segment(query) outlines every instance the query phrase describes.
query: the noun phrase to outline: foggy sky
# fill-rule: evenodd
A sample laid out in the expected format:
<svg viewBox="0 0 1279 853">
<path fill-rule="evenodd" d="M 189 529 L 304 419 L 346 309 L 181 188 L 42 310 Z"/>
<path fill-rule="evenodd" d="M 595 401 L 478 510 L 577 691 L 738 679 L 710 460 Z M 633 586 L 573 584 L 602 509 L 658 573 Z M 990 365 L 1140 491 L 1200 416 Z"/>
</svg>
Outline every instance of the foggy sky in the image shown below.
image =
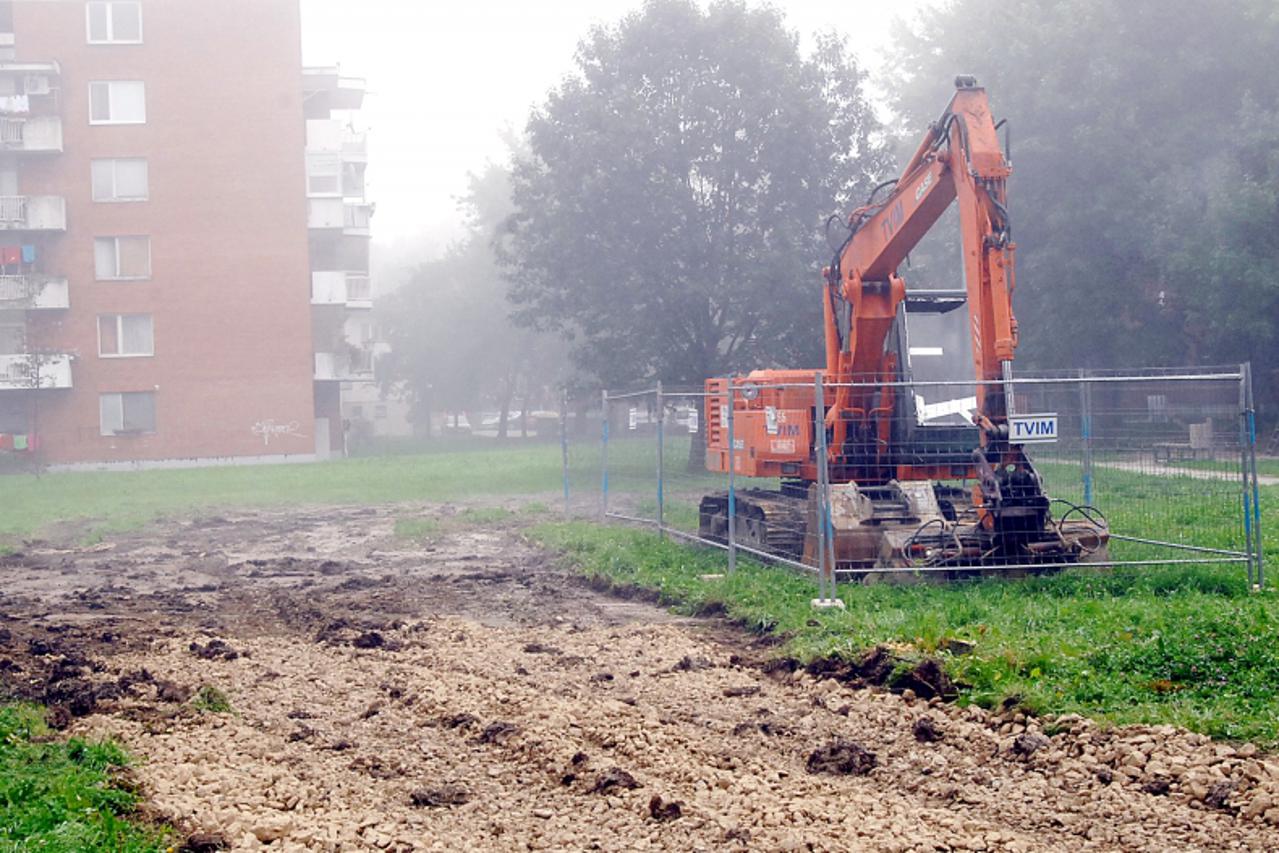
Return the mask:
<svg viewBox="0 0 1279 853">
<path fill-rule="evenodd" d="M 457 233 L 455 198 L 466 190 L 466 172 L 480 170 L 488 159 L 503 159 L 502 128 L 522 129 L 530 109 L 571 70 L 575 46 L 593 24 L 611 23 L 641 5 L 641 0 L 556 0 L 550 4 L 504 0 L 301 0 L 304 62 L 309 65 L 342 65 L 343 73 L 368 79 L 369 92 L 361 118 L 370 131 L 369 198 L 378 204 L 374 225 L 375 243 L 386 245 L 431 234 L 434 250 Z M 893 17 L 909 14 L 934 0 L 854 0 L 838 5 L 825 0 L 778 0 L 789 27 L 800 32 L 806 46 L 813 32 L 833 29 L 845 35 L 865 66 L 876 70 L 887 50 Z"/>
</svg>

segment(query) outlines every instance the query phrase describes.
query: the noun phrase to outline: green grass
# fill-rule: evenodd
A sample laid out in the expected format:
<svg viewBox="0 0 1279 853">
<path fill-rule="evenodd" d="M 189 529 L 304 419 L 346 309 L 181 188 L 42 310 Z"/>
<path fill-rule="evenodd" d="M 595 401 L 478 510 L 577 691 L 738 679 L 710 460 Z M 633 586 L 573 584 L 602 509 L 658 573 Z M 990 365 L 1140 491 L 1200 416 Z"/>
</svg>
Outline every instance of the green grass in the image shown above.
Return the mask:
<svg viewBox="0 0 1279 853">
<path fill-rule="evenodd" d="M 515 517 L 516 513 L 510 510 L 498 507 L 471 507 L 463 510 L 459 515 L 464 522 L 474 525 L 489 525 L 502 523 Z"/>
<path fill-rule="evenodd" d="M 198 690 L 191 703 L 196 710 L 208 713 L 229 713 L 233 710 L 229 698 L 225 692 L 213 685 L 204 685 Z"/>
<path fill-rule="evenodd" d="M 135 853 L 169 850 L 167 835 L 162 830 L 133 823 L 129 820 L 138 798 L 114 783 L 115 775 L 129 763 L 126 754 L 112 742 L 92 743 L 74 738 L 64 742 L 51 740 L 43 721 L 43 709 L 27 705 L 0 705 L 0 850 Z"/>
<path fill-rule="evenodd" d="M 397 519 L 394 526 L 394 533 L 396 537 L 404 539 L 415 540 L 427 539 L 442 534 L 446 529 L 444 523 L 438 518 L 401 517 Z"/>
<path fill-rule="evenodd" d="M 488 447 L 406 456 L 359 458 L 311 464 L 117 472 L 74 472 L 0 477 L 6 511 L 0 515 L 0 547 L 13 547 L 20 538 L 45 534 L 53 524 L 70 525 L 82 542 L 138 527 L 160 517 L 189 515 L 192 511 L 261 506 L 332 504 L 351 505 L 558 493 L 561 487 L 560 446 L 534 443 L 506 447 L 490 441 Z M 572 450 L 570 475 L 573 491 L 599 488 L 599 448 L 585 439 Z M 625 462 L 624 450 L 616 457 Z"/>
<path fill-rule="evenodd" d="M 704 582 L 700 575 L 724 571 L 724 554 L 660 540 L 653 532 L 579 523 L 534 526 L 533 537 L 562 552 L 587 575 L 654 591 L 686 613 L 718 608 L 753 628 L 784 636 L 786 652 L 804 660 L 829 655 L 853 658 L 878 643 L 906 644 L 920 654 L 940 653 L 953 677 L 965 685 L 962 701 L 992 706 L 1011 697 L 1035 713 L 1078 713 L 1119 723 L 1173 723 L 1217 737 L 1279 745 L 1279 602 L 1273 588 L 1257 595 L 1247 591 L 1241 566 L 1162 566 L 1105 571 L 1071 570 L 1058 575 L 1015 581 L 991 580 L 955 585 L 842 585 L 839 590 L 847 611 L 812 611 L 815 582 L 789 571 L 742 560 L 734 576 Z M 1212 501 L 1210 510 L 1165 494 L 1153 494 L 1163 509 L 1155 513 L 1134 502 L 1146 490 L 1165 493 L 1169 487 L 1155 478 L 1107 471 L 1107 488 L 1116 501 L 1111 523 L 1130 525 L 1157 522 L 1158 532 L 1176 539 L 1188 538 L 1176 526 L 1181 512 L 1194 522 L 1193 537 L 1206 545 L 1229 544 L 1238 523 L 1237 503 Z M 1277 531 L 1279 488 L 1267 488 L 1263 497 L 1269 530 Z M 1119 555 L 1134 559 L 1168 553 L 1142 545 L 1115 543 Z M 939 651 L 953 638 L 973 644 L 973 653 L 957 656 Z M 1267 564 L 1279 570 L 1279 549 L 1269 547 Z"/>
<path fill-rule="evenodd" d="M 394 533 L 398 538 L 416 541 L 429 539 L 468 527 L 500 525 L 519 518 L 536 519 L 549 515 L 552 511 L 544 502 L 532 501 L 515 510 L 499 507 L 468 507 L 454 515 L 408 516 L 397 518 L 394 525 Z"/>
</svg>

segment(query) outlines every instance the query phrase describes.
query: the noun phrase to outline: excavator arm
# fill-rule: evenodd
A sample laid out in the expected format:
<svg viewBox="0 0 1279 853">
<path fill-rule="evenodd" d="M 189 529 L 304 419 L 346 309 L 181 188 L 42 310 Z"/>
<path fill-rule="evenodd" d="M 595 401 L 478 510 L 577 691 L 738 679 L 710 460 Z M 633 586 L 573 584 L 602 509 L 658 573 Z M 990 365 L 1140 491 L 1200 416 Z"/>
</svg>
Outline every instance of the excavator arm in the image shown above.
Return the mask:
<svg viewBox="0 0 1279 853">
<path fill-rule="evenodd" d="M 898 268 L 953 202 L 958 204 L 973 363 L 977 380 L 1007 380 L 1018 331 L 1012 309 L 1014 250 L 1006 205 L 1006 182 L 1011 170 L 1002 150 L 985 91 L 971 77 L 959 77 L 951 103 L 929 130 L 886 197 L 855 210 L 850 218 L 848 236 L 827 269 L 824 310 L 827 375 L 842 383 L 884 380 L 897 376 L 893 355 L 885 355 L 885 341 L 907 292 Z M 831 448 L 841 447 L 847 422 L 870 411 L 875 388 L 840 388 L 826 421 L 833 432 Z M 1007 388 L 980 384 L 977 391 L 979 423 L 996 432 L 1009 414 Z"/>
</svg>

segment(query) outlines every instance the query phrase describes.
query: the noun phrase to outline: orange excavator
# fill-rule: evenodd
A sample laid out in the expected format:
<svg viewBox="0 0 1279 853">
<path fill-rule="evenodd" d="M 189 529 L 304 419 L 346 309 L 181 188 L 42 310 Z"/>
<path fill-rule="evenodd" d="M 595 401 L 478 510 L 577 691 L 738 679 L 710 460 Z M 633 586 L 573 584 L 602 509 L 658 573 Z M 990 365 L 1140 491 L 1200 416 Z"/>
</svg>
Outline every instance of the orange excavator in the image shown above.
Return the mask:
<svg viewBox="0 0 1279 853">
<path fill-rule="evenodd" d="M 881 185 L 848 219 L 848 232 L 823 274 L 822 291 L 826 363 L 824 370 L 765 370 L 706 382 L 707 466 L 710 471 L 781 480 L 780 488 L 733 490 L 736 541 L 760 552 L 818 564 L 815 530 L 820 516 L 828 518 L 835 570 L 853 573 L 887 567 L 924 569 L 1025 568 L 1105 559 L 1109 533 L 1104 518 L 1094 508 L 1069 505 L 1056 518 L 1041 477 L 1019 443 L 1010 440 L 1014 399 L 1011 367 L 1019 333 L 1012 309 L 1015 253 L 1006 198 L 1010 168 L 985 91 L 972 77 L 960 76 L 949 105 L 925 135 L 898 179 Z M 964 290 L 909 290 L 898 269 L 953 202 L 958 208 L 965 286 Z M 729 496 L 724 492 L 702 498 L 699 525 L 702 536 L 723 542 L 728 533 Z M 951 367 L 972 365 L 963 385 L 920 381 L 921 370 L 940 359 Z M 921 337 L 921 330 L 966 306 L 967 321 L 939 347 L 937 337 Z M 952 393 L 957 386 L 967 389 L 962 397 L 930 403 L 921 391 Z M 971 345 L 971 360 L 952 351 L 965 336 Z M 828 499 L 817 499 L 824 472 L 828 479 Z M 824 449 L 825 473 L 817 464 Z"/>
</svg>

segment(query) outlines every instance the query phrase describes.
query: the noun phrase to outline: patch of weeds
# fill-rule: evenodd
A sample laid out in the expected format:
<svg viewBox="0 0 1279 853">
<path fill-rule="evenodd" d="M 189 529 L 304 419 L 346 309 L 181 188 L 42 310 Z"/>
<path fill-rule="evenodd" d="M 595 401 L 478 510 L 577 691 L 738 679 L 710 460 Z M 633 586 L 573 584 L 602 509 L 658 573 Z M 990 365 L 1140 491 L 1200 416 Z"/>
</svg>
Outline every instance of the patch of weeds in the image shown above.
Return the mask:
<svg viewBox="0 0 1279 853">
<path fill-rule="evenodd" d="M 200 711 L 210 713 L 229 713 L 233 710 L 229 699 L 225 692 L 212 685 L 204 685 L 197 692 L 191 703 L 194 708 Z"/>
<path fill-rule="evenodd" d="M 62 742 L 52 740 L 44 721 L 44 709 L 33 705 L 0 705 L 0 849 L 55 851 L 124 851 L 128 853 L 148 853 L 171 849 L 169 833 L 161 828 L 140 825 L 129 820 L 138 800 L 134 794 L 117 784 L 118 776 L 129 763 L 129 756 L 113 742 L 91 742 L 75 738 Z"/>
<path fill-rule="evenodd" d="M 509 520 L 516 514 L 510 510 L 497 507 L 474 507 L 466 509 L 459 513 L 459 517 L 468 523 L 477 525 L 494 524 Z"/>
<path fill-rule="evenodd" d="M 551 511 L 548 505 L 540 501 L 533 501 L 524 505 L 522 512 L 528 515 L 548 515 Z"/>
<path fill-rule="evenodd" d="M 397 519 L 394 526 L 394 534 L 397 538 L 418 540 L 438 535 L 443 532 L 443 523 L 437 518 L 417 518 L 403 517 Z"/>
</svg>

